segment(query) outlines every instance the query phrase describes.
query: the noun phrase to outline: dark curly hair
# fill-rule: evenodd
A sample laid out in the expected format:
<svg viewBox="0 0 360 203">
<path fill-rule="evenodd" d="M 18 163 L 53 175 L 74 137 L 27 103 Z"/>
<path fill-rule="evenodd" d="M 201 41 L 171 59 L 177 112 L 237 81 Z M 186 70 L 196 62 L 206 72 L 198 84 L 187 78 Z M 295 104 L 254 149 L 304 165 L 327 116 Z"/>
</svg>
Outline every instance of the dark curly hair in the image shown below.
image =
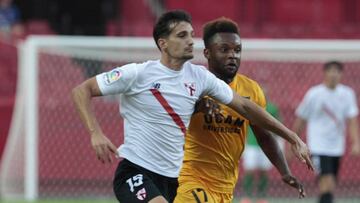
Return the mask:
<svg viewBox="0 0 360 203">
<path fill-rule="evenodd" d="M 224 17 L 220 17 L 205 24 L 203 28 L 203 40 L 206 48 L 208 48 L 209 45 L 211 40 L 214 35 L 221 32 L 230 33 L 234 33 L 239 34 L 239 29 L 237 23 L 228 18 Z"/>
</svg>

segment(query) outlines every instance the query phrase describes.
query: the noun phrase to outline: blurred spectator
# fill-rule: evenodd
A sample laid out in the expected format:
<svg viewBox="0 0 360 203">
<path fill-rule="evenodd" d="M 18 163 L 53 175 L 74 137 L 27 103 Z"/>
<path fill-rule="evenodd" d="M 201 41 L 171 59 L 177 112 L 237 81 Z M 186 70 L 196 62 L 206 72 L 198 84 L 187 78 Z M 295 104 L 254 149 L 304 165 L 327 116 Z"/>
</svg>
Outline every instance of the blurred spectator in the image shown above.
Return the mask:
<svg viewBox="0 0 360 203">
<path fill-rule="evenodd" d="M 158 18 L 166 11 L 166 7 L 165 0 L 149 0 L 144 2 L 147 3 L 149 7 L 152 12 L 156 17 L 157 18 Z"/>
<path fill-rule="evenodd" d="M 0 38 L 1 40 L 5 40 L 7 41 L 13 38 L 17 38 L 23 36 L 24 32 L 24 29 L 21 23 L 20 18 L 20 14 L 18 8 L 14 5 L 12 4 L 12 0 L 0 0 Z"/>
<path fill-rule="evenodd" d="M 106 35 L 106 29 L 107 21 L 112 18 L 115 18 L 117 14 L 117 1 L 111 0 L 93 0 L 89 1 L 85 0 L 79 0 L 75 3 L 71 0 L 50 0 L 50 19 L 51 25 L 55 31 L 59 34 L 68 35 L 84 35 L 99 36 Z"/>
<path fill-rule="evenodd" d="M 111 0 L 94 0 L 88 1 L 84 0 L 80 0 L 75 3 L 71 0 L 51 0 L 51 23 L 53 28 L 58 34 L 67 35 L 96 36 L 101 36 L 106 35 L 106 30 L 107 20 L 116 16 L 115 6 L 117 1 Z M 78 58 L 74 57 L 73 61 L 76 65 L 80 66 L 83 70 L 85 78 L 89 78 L 103 72 L 102 65 L 103 65 L 103 61 L 95 59 Z"/>
<path fill-rule="evenodd" d="M 296 111 L 296 119 L 294 125 L 294 131 L 299 135 L 307 122 L 307 142 L 312 156 L 316 171 L 319 177 L 318 181 L 319 191 L 319 203 L 333 203 L 333 194 L 337 182 L 336 180 L 340 165 L 341 159 L 345 152 L 345 135 L 347 122 L 349 126 L 349 133 L 352 139 L 351 141 L 352 147 L 351 152 L 357 155 L 360 153 L 360 141 L 358 135 L 358 108 L 355 93 L 353 89 L 340 83 L 343 70 L 343 64 L 339 62 L 334 61 L 324 64 L 324 82 L 309 89 Z"/>
</svg>

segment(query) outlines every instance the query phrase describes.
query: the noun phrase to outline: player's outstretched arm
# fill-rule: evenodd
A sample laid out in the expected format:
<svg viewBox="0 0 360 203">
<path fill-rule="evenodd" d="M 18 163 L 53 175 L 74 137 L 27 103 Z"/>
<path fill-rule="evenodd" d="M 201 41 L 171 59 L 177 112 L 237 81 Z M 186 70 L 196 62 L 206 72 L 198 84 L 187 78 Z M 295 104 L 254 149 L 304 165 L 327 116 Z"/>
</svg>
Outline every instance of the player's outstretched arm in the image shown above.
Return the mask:
<svg viewBox="0 0 360 203">
<path fill-rule="evenodd" d="M 283 181 L 287 184 L 296 189 L 299 193 L 299 198 L 302 198 L 306 196 L 306 194 L 302 184 L 293 176 L 289 168 L 284 155 L 276 139 L 270 132 L 256 126 L 252 125 L 251 127 L 253 131 L 259 145 L 271 162 L 274 165 L 281 175 Z"/>
<path fill-rule="evenodd" d="M 281 175 L 291 174 L 287 163 L 284 155 L 276 139 L 272 134 L 272 133 L 252 124 L 251 128 L 253 131 L 257 141 L 262 150 L 269 159 L 271 162 L 277 169 Z"/>
<path fill-rule="evenodd" d="M 312 162 L 310 158 L 310 153 L 306 145 L 296 134 L 286 127 L 280 122 L 263 109 L 251 101 L 247 99 L 240 96 L 233 91 L 233 99 L 228 106 L 232 108 L 245 117 L 253 124 L 262 128 L 270 131 L 280 136 L 292 144 L 292 148 L 297 158 L 301 160 L 302 162 L 306 163 L 309 169 L 313 170 L 313 166 Z"/>
<path fill-rule="evenodd" d="M 103 133 L 93 111 L 91 107 L 91 101 L 92 97 L 100 96 L 102 95 L 97 83 L 95 76 L 85 81 L 76 87 L 72 91 L 72 99 L 74 103 L 82 121 L 89 132 L 91 136 L 91 140 L 92 146 L 96 153 L 98 159 L 103 163 L 112 162 L 112 158 L 111 154 L 114 153 L 116 154 L 117 152 L 116 148 L 111 142 Z"/>
</svg>

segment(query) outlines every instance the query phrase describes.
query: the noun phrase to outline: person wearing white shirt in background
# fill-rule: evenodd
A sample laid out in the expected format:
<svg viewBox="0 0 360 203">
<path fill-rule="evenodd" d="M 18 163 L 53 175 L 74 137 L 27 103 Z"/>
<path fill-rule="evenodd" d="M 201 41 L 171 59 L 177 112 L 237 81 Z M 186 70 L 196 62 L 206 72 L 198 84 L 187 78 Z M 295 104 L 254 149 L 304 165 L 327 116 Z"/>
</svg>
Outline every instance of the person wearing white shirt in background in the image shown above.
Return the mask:
<svg viewBox="0 0 360 203">
<path fill-rule="evenodd" d="M 249 100 L 234 93 L 226 83 L 217 78 L 204 67 L 192 64 L 187 61 L 193 58 L 193 39 L 194 33 L 191 22 L 191 18 L 186 12 L 177 10 L 165 13 L 160 17 L 154 27 L 153 34 L 155 42 L 161 53 L 161 59 L 138 64 L 134 63 L 118 67 L 108 72 L 100 74 L 85 81 L 73 89 L 72 97 L 79 114 L 90 135 L 92 145 L 99 160 L 104 163 L 112 162 L 112 156 L 117 155 L 124 158 L 119 164 L 115 174 L 113 185 L 115 195 L 121 203 L 130 203 L 144 202 L 157 203 L 172 202 L 175 197 L 178 184 L 177 180 L 181 166 L 183 157 L 184 136 L 197 101 L 200 97 L 208 95 L 222 103 L 226 104 L 254 123 L 281 136 L 292 144 L 293 150 L 299 159 L 305 163 L 311 170 L 313 168 L 308 149 L 304 142 L 293 132 L 287 128 L 261 108 Z M 113 143 L 104 135 L 91 107 L 91 97 L 108 95 L 120 93 L 120 113 L 124 120 L 124 143 L 117 150 Z"/>
<path fill-rule="evenodd" d="M 323 65 L 324 79 L 323 83 L 312 87 L 308 90 L 299 106 L 296 110 L 296 118 L 293 129 L 299 135 L 307 123 L 307 141 L 315 168 L 319 176 L 318 184 L 320 193 L 319 196 L 319 203 L 333 203 L 333 194 L 336 184 L 336 179 L 340 165 L 340 161 L 345 151 L 345 141 L 346 127 L 348 123 L 352 146 L 351 151 L 355 155 L 360 155 L 360 142 L 358 136 L 358 110 L 355 92 L 349 87 L 340 83 L 343 70 L 343 64 L 336 61 L 331 61 Z"/>
</svg>

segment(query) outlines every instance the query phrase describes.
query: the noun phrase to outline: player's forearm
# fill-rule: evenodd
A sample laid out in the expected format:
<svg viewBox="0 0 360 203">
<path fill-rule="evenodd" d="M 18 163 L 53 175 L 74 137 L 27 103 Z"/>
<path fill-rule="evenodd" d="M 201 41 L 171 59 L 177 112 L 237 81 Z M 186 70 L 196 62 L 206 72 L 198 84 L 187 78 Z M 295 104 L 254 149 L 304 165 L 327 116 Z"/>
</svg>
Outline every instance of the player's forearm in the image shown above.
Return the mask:
<svg viewBox="0 0 360 203">
<path fill-rule="evenodd" d="M 305 126 L 306 121 L 298 117 L 297 117 L 293 125 L 293 130 L 296 134 L 300 135 Z"/>
<path fill-rule="evenodd" d="M 280 136 L 292 144 L 296 143 L 300 140 L 297 135 L 286 127 L 280 122 L 263 109 L 251 101 L 247 99 L 241 97 L 234 92 L 234 97 L 232 101 L 229 106 L 249 120 L 252 123 L 266 130 L 268 130 Z"/>
<path fill-rule="evenodd" d="M 83 84 L 81 84 L 73 89 L 72 92 L 72 98 L 78 112 L 83 123 L 91 135 L 101 132 L 101 129 L 95 117 L 94 113 L 91 108 L 91 101 L 92 95 L 91 97 L 91 92 L 87 86 Z"/>
<path fill-rule="evenodd" d="M 360 143 L 359 134 L 359 127 L 357 117 L 356 117 L 349 119 L 349 133 L 351 138 L 351 142 L 354 144 L 360 145 L 359 141 Z"/>
<path fill-rule="evenodd" d="M 281 176 L 290 175 L 291 175 L 291 173 L 287 163 L 283 152 L 282 152 L 280 147 L 276 139 L 270 132 L 266 131 L 263 130 L 256 127 L 252 127 L 253 130 L 256 138 L 259 144 L 259 145 L 265 154 L 271 162 L 277 169 L 281 175 Z"/>
</svg>

